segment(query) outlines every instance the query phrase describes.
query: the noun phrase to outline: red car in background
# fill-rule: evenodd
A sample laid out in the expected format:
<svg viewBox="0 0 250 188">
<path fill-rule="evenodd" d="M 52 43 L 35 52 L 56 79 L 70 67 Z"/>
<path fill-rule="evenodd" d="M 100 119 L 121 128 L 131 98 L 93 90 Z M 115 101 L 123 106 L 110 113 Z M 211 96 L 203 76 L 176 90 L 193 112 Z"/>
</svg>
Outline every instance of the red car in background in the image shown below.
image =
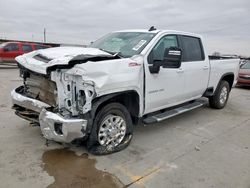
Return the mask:
<svg viewBox="0 0 250 188">
<path fill-rule="evenodd" d="M 248 86 L 250 86 L 250 61 L 246 61 L 246 63 L 242 64 L 240 67 L 238 79 L 238 81 L 237 85 Z"/>
<path fill-rule="evenodd" d="M 15 57 L 16 57 L 25 53 L 27 53 L 36 50 L 43 49 L 51 47 L 51 46 L 39 44 L 32 43 L 18 42 L 7 42 L 0 44 L 0 62 L 2 63 L 4 62 L 11 63 L 15 62 Z"/>
</svg>

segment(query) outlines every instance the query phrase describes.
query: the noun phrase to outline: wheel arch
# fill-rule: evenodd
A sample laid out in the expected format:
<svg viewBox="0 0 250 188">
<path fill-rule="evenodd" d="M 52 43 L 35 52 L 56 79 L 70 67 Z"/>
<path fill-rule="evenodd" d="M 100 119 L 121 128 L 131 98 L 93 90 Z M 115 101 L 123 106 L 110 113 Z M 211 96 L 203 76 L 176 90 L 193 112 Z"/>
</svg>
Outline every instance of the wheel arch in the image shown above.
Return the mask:
<svg viewBox="0 0 250 188">
<path fill-rule="evenodd" d="M 232 88 L 235 77 L 234 73 L 232 72 L 228 72 L 230 73 L 226 73 L 222 75 L 220 80 L 217 85 L 216 90 L 221 82 L 222 80 L 223 82 L 223 80 L 228 82 L 230 87 L 230 91 L 231 89 Z"/>
<path fill-rule="evenodd" d="M 91 126 L 95 117 L 101 108 L 102 108 L 106 105 L 113 102 L 119 103 L 125 106 L 128 110 L 131 116 L 133 123 L 133 124 L 137 124 L 139 120 L 140 108 L 140 97 L 137 91 L 133 90 L 128 90 L 130 91 L 126 91 L 109 94 L 98 97 L 92 100 L 92 107 L 91 111 L 87 114 L 84 116 L 88 116 L 87 118 L 89 122 L 88 125 L 88 133 L 91 129 Z"/>
</svg>

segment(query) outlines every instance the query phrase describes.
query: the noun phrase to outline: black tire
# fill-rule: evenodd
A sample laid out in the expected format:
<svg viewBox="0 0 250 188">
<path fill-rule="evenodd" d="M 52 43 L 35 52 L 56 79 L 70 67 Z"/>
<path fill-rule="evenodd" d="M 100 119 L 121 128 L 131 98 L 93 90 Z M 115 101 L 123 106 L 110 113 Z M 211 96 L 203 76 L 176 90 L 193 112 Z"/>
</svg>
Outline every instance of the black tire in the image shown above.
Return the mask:
<svg viewBox="0 0 250 188">
<path fill-rule="evenodd" d="M 129 144 L 132 138 L 133 132 L 133 125 L 132 121 L 131 116 L 126 107 L 119 103 L 110 103 L 100 109 L 95 118 L 93 124 L 91 132 L 87 141 L 87 148 L 89 152 L 95 155 L 103 155 L 112 153 L 120 151 L 126 148 Z M 98 133 L 101 125 L 106 118 L 111 115 L 118 116 L 122 118 L 126 124 L 126 128 L 125 135 L 120 143 L 116 146 L 107 146 L 101 145 L 98 139 Z"/>
<path fill-rule="evenodd" d="M 229 95 L 230 91 L 230 87 L 228 82 L 224 80 L 222 80 L 219 84 L 213 96 L 209 97 L 209 101 L 210 107 L 217 109 L 221 109 L 224 108 L 228 100 Z M 225 98 L 222 100 L 221 101 L 221 97 L 223 90 L 225 91 L 226 89 L 226 94 L 223 95 L 227 98 Z"/>
</svg>

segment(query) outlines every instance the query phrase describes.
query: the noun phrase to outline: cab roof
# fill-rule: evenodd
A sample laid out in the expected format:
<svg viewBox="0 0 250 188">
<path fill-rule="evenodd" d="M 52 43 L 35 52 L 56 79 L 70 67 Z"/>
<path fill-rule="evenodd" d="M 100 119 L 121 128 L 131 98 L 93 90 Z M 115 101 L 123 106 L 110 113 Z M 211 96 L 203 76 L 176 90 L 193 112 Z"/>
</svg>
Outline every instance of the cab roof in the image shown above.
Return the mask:
<svg viewBox="0 0 250 188">
<path fill-rule="evenodd" d="M 160 30 L 158 29 L 150 31 L 145 29 L 133 29 L 129 30 L 124 30 L 114 31 L 117 32 L 134 32 L 149 33 L 162 34 L 166 33 L 166 34 L 168 33 L 173 34 L 184 35 L 196 37 L 201 38 L 201 35 L 189 32 L 182 31 L 172 30 Z"/>
</svg>

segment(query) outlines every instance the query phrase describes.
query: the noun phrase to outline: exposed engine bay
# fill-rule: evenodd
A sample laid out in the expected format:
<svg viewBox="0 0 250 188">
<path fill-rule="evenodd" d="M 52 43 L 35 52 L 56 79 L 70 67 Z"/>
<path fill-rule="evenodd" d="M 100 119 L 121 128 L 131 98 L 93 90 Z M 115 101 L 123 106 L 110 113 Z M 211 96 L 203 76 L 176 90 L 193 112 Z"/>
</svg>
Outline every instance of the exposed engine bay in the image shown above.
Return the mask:
<svg viewBox="0 0 250 188">
<path fill-rule="evenodd" d="M 27 96 L 38 100 L 46 103 L 54 107 L 57 105 L 57 90 L 56 83 L 53 81 L 52 81 L 44 76 L 38 75 L 39 74 L 29 73 L 28 72 L 25 74 L 24 81 L 24 94 L 25 92 Z"/>
<path fill-rule="evenodd" d="M 79 117 L 84 114 L 88 112 L 91 108 L 91 102 L 95 94 L 93 83 L 83 81 L 81 75 L 74 75 L 70 73 L 65 69 L 59 70 L 52 72 L 50 76 L 37 73 L 35 73 L 21 66 L 20 70 L 20 74 L 24 81 L 23 87 L 19 91 L 21 94 L 33 99 L 46 103 L 50 107 L 53 112 L 61 114 L 64 117 Z M 22 112 L 22 115 L 28 115 L 36 113 L 28 109 L 22 109 L 24 108 L 17 105 L 15 107 L 16 111 Z"/>
</svg>

